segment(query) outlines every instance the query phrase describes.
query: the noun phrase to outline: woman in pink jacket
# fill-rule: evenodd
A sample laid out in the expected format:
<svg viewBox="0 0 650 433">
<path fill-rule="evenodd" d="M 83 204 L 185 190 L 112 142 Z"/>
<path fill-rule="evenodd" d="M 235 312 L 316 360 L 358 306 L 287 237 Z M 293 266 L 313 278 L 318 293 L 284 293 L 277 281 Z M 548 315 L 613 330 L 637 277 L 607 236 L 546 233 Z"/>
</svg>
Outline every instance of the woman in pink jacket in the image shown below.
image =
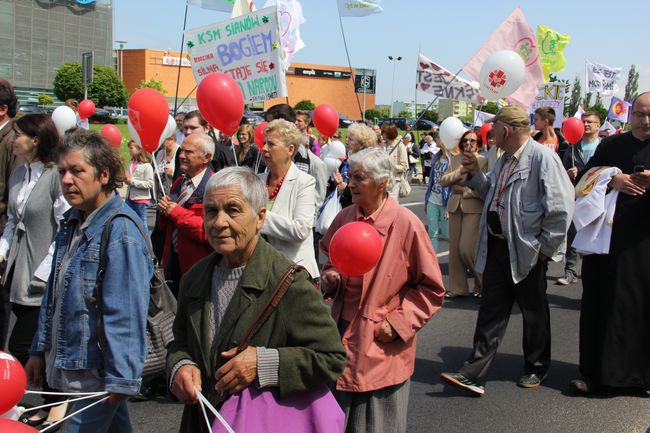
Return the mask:
<svg viewBox="0 0 650 433">
<path fill-rule="evenodd" d="M 413 373 L 416 347 L 416 333 L 443 304 L 444 289 L 440 269 L 425 228 L 418 218 L 389 195 L 391 178 L 391 165 L 387 152 L 379 148 L 368 148 L 350 156 L 350 187 L 353 205 L 338 213 L 321 243 L 321 248 L 328 253 L 331 239 L 338 228 L 349 222 L 362 221 L 369 223 L 377 230 L 382 240 L 383 249 L 381 257 L 374 269 L 359 277 L 350 277 L 339 274 L 328 260 L 321 275 L 324 292 L 334 299 L 332 314 L 338 324 L 347 357 L 346 368 L 336 384 L 335 396 L 346 414 L 346 432 L 406 432 L 406 425 L 410 379 Z"/>
</svg>

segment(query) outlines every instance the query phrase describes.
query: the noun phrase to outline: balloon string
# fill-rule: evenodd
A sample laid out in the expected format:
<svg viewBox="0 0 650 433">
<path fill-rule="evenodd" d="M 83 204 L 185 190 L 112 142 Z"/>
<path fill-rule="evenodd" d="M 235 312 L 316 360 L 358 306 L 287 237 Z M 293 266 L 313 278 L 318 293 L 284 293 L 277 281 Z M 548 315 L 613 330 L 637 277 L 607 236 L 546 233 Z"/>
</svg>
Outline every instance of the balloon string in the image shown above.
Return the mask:
<svg viewBox="0 0 650 433">
<path fill-rule="evenodd" d="M 219 413 L 203 394 L 195 387 L 195 391 L 200 401 L 202 401 L 205 405 L 215 416 L 229 433 L 236 433 L 230 426 L 227 422 Z"/>
<path fill-rule="evenodd" d="M 152 158 L 154 166 L 156 176 L 159 182 L 161 190 L 162 195 L 165 196 L 166 196 L 164 188 L 160 175 L 159 170 L 155 156 L 152 153 Z"/>
<path fill-rule="evenodd" d="M 81 412 L 86 410 L 92 407 L 109 399 L 109 396 L 107 396 L 81 409 L 76 411 L 71 414 L 66 416 L 54 423 L 39 431 L 42 433 L 54 427 L 68 419 L 76 415 Z"/>
<path fill-rule="evenodd" d="M 61 396 L 77 396 L 90 395 L 105 394 L 105 392 L 53 392 L 49 392 L 34 390 L 26 390 L 24 394 L 46 395 Z"/>
<path fill-rule="evenodd" d="M 261 162 L 261 152 L 258 152 L 255 165 L 255 174 L 257 174 L 259 170 L 259 166 Z"/>
<path fill-rule="evenodd" d="M 239 165 L 237 155 L 235 148 L 234 142 L 231 137 L 231 145 L 232 151 L 234 156 L 235 164 L 238 168 Z"/>
<path fill-rule="evenodd" d="M 27 408 L 22 412 L 25 413 L 37 410 L 44 408 L 60 405 L 64 403 L 70 403 L 86 399 L 96 398 L 108 394 L 105 392 L 100 392 L 93 394 L 84 396 L 73 399 L 46 404 L 39 406 Z"/>
<path fill-rule="evenodd" d="M 207 413 L 205 409 L 205 406 L 202 400 L 200 398 L 199 400 L 199 404 L 205 420 L 207 426 L 210 433 L 213 433 L 212 426 L 208 418 Z"/>
</svg>

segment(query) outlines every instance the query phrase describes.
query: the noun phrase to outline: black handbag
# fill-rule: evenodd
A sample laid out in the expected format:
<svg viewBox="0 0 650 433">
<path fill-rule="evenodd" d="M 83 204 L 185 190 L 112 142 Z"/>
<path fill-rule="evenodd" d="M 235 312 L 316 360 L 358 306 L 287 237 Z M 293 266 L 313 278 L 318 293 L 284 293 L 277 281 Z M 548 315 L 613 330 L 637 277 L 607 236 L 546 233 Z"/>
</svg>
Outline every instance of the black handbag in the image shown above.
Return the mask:
<svg viewBox="0 0 650 433">
<path fill-rule="evenodd" d="M 100 348 L 104 353 L 107 345 L 103 317 L 103 277 L 105 272 L 107 257 L 107 248 L 111 222 L 118 217 L 126 217 L 134 223 L 147 243 L 151 257 L 154 262 L 154 270 L 150 285 L 150 295 L 146 331 L 148 352 L 142 374 L 143 378 L 152 377 L 165 372 L 166 365 L 167 347 L 173 340 L 172 328 L 177 309 L 177 301 L 167 284 L 164 277 L 164 272 L 156 259 L 146 233 L 139 220 L 129 214 L 118 212 L 108 219 L 102 233 L 100 248 L 100 265 L 96 283 L 98 316 L 98 338 Z"/>
</svg>

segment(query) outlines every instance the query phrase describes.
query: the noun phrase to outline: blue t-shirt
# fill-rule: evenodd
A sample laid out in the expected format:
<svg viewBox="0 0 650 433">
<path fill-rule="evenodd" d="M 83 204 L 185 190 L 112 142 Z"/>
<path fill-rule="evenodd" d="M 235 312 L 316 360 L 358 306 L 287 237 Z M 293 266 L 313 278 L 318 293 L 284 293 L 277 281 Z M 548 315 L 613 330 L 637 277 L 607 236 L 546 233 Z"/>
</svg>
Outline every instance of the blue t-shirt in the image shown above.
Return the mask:
<svg viewBox="0 0 650 433">
<path fill-rule="evenodd" d="M 600 142 L 600 138 L 596 138 L 593 142 L 585 142 L 583 139 L 580 143 L 580 151 L 585 165 L 594 154 L 597 147 Z"/>
</svg>

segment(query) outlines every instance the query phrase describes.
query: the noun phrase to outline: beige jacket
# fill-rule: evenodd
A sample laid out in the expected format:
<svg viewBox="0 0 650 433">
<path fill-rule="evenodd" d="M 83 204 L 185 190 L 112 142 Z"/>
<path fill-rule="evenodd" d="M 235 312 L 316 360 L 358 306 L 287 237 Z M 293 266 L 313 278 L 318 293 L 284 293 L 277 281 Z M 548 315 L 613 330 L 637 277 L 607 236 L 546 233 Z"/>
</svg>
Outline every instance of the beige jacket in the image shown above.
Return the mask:
<svg viewBox="0 0 650 433">
<path fill-rule="evenodd" d="M 447 205 L 448 212 L 453 213 L 460 211 L 464 213 L 470 213 L 481 214 L 483 207 L 483 200 L 473 191 L 469 187 L 464 187 L 463 193 L 455 193 L 452 189 L 452 193 L 449 198 Z M 465 181 L 467 176 L 460 171 L 463 154 L 451 155 L 450 163 L 446 172 L 441 179 L 440 184 L 444 187 L 452 185 L 461 184 Z M 487 168 L 487 159 L 479 154 L 477 157 L 481 171 L 485 172 Z"/>
</svg>

